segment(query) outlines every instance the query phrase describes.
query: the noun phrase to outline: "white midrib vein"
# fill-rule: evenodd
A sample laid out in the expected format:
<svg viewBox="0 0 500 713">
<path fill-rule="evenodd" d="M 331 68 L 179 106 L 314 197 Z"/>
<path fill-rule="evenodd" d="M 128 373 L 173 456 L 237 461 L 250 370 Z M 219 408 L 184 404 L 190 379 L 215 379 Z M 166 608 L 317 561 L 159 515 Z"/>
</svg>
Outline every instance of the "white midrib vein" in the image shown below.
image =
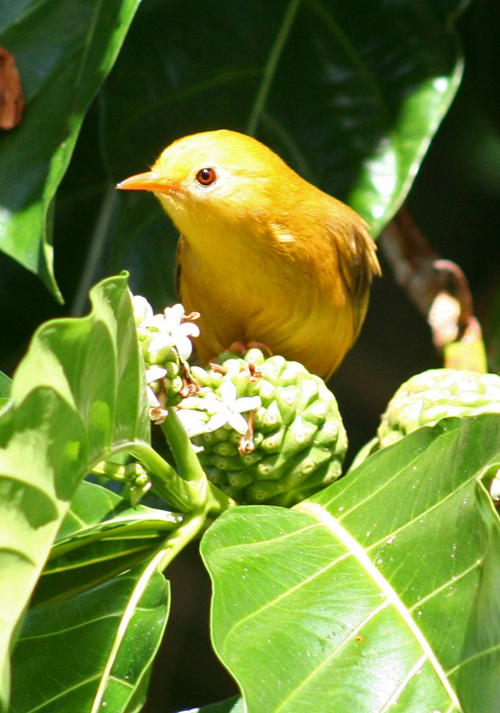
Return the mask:
<svg viewBox="0 0 500 713">
<path fill-rule="evenodd" d="M 136 610 L 138 604 L 152 575 L 157 568 L 164 554 L 163 548 L 152 559 L 147 565 L 136 583 L 135 587 L 124 611 L 108 656 L 107 663 L 101 676 L 100 684 L 95 695 L 92 707 L 90 713 L 97 713 L 101 708 L 103 701 L 111 676 L 111 672 L 133 616 Z"/>
<path fill-rule="evenodd" d="M 362 547 L 340 524 L 337 520 L 319 505 L 309 502 L 305 502 L 295 506 L 294 510 L 306 513 L 320 521 L 353 555 L 371 578 L 404 621 L 420 646 L 426 658 L 434 669 L 450 699 L 458 710 L 462 710 L 458 699 L 447 678 L 446 674 L 425 637 L 413 619 L 410 613 L 389 583 L 380 573 Z"/>
</svg>

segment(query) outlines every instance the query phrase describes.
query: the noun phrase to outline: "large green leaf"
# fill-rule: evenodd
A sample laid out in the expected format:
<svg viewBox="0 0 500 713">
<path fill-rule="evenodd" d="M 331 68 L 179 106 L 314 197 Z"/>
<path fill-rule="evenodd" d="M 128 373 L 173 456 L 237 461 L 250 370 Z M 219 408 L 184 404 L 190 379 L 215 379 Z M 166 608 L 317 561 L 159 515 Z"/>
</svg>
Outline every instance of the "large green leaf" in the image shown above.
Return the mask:
<svg viewBox="0 0 500 713">
<path fill-rule="evenodd" d="M 399 711 L 406 713 L 429 711 L 497 713 L 500 669 L 500 532 L 499 519 L 480 478 L 500 463 L 500 418 L 494 414 L 471 419 L 441 421 L 434 429 L 425 428 L 367 459 L 356 471 L 290 511 L 267 507 L 241 507 L 220 517 L 202 539 L 202 553 L 214 583 L 212 621 L 215 650 L 240 685 L 250 713 L 268 710 L 284 712 L 331 710 L 337 713 Z"/>
<path fill-rule="evenodd" d="M 86 590 L 147 559 L 166 536 L 182 522 L 182 515 L 141 505 L 133 508 L 122 498 L 108 489 L 95 484 L 84 481 L 77 490 L 53 546 L 37 586 L 32 604 L 36 606 L 51 601 L 65 599 L 81 591 Z"/>
<path fill-rule="evenodd" d="M 131 302 L 125 275 L 103 281 L 91 291 L 92 311 L 86 318 L 54 320 L 45 324 L 35 333 L 27 354 L 18 367 L 12 382 L 11 400 L 2 413 L 0 421 L 0 590 L 2 598 L 2 617 L 0 627 L 1 680 L 0 701 L 5 705 L 8 700 L 9 682 L 9 658 L 17 626 L 77 487 L 88 471 L 111 451 L 133 444 L 148 446 L 149 430 L 142 361 L 138 350 Z"/>
<path fill-rule="evenodd" d="M 44 713 L 56 711 L 76 713 L 95 713 L 102 710 L 120 713 L 136 710 L 138 705 L 143 703 L 151 666 L 165 628 L 169 605 L 169 585 L 157 569 L 157 562 L 153 559 L 147 564 L 108 580 L 99 586 L 64 601 L 35 608 L 27 614 L 13 658 L 13 689 L 11 713 L 27 713 L 34 710 Z"/>
<path fill-rule="evenodd" d="M 68 165 L 86 111 L 93 97 L 113 64 L 140 0 L 15 0 L 0 0 L 0 43 L 14 55 L 20 72 L 26 103 L 25 111 L 20 126 L 0 137 L 0 248 L 30 270 L 37 273 L 57 295 L 53 273 L 52 240 L 52 210 L 55 193 Z"/>
</svg>

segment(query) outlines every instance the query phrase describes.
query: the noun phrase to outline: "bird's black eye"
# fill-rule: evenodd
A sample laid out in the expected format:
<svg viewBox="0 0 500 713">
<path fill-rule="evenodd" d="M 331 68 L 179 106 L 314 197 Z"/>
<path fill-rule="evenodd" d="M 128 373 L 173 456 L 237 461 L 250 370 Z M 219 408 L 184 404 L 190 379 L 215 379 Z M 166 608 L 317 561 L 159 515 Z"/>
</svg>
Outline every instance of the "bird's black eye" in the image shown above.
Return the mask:
<svg viewBox="0 0 500 713">
<path fill-rule="evenodd" d="M 217 178 L 215 170 L 208 167 L 200 169 L 196 175 L 196 180 L 202 185 L 206 186 L 212 184 Z"/>
</svg>

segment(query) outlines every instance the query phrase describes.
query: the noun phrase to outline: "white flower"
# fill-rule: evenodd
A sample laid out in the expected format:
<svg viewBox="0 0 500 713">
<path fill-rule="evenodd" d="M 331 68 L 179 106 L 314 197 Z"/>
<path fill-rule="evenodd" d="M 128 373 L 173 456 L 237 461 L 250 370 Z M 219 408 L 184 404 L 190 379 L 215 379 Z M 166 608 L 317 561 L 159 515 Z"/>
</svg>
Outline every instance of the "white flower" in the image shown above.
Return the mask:
<svg viewBox="0 0 500 713">
<path fill-rule="evenodd" d="M 204 398 L 198 397 L 189 397 L 183 401 L 178 411 L 178 415 L 190 436 L 198 435 L 214 431 L 223 426 L 228 425 L 242 435 L 248 431 L 248 423 L 241 413 L 256 409 L 261 406 L 260 396 L 236 398 L 237 391 L 234 383 L 227 381 L 222 384 L 218 391 L 218 397 L 215 393 Z M 205 414 L 199 414 L 200 409 L 209 415 L 208 420 Z"/>
<path fill-rule="evenodd" d="M 207 422 L 208 418 L 206 414 L 198 410 L 186 409 L 181 408 L 177 410 L 177 415 L 190 438 L 201 434 L 207 432 Z"/>
<path fill-rule="evenodd" d="M 167 374 L 167 370 L 159 365 L 153 364 L 147 368 L 145 372 L 146 382 L 149 385 L 164 378 Z"/>
<path fill-rule="evenodd" d="M 130 293 L 132 297 L 134 315 L 136 326 L 140 325 L 144 320 L 153 317 L 153 310 L 151 306 L 147 300 L 143 296 L 137 295 L 133 295 Z"/>
<path fill-rule="evenodd" d="M 491 496 L 495 503 L 500 503 L 500 469 L 498 469 L 490 485 L 490 492 Z"/>
<path fill-rule="evenodd" d="M 190 337 L 195 337 L 199 335 L 199 327 L 190 321 L 182 322 L 186 317 L 184 307 L 180 304 L 176 304 L 171 307 L 165 308 L 163 314 L 149 314 L 138 326 L 139 335 L 150 337 L 150 341 L 146 349 L 153 361 L 160 350 L 175 347 L 181 359 L 185 361 L 192 355 L 192 343 Z"/>
<path fill-rule="evenodd" d="M 164 421 L 168 414 L 167 409 L 161 403 L 153 390 L 148 384 L 146 387 L 147 398 L 149 407 L 149 416 L 151 420 L 155 423 L 160 424 Z"/>
<path fill-rule="evenodd" d="M 163 422 L 167 416 L 168 413 L 163 402 L 162 405 L 155 392 L 153 386 L 159 381 L 164 378 L 167 372 L 164 368 L 157 365 L 152 365 L 145 371 L 146 381 L 146 391 L 149 408 L 149 416 L 152 421 L 159 424 Z"/>
</svg>

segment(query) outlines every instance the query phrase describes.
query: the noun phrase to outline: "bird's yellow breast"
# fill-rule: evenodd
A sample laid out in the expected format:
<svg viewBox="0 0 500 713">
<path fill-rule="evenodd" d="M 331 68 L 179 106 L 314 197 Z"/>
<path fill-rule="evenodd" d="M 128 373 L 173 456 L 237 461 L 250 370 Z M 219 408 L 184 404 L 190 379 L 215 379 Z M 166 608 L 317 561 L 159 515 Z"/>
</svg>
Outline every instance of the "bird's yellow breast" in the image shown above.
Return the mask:
<svg viewBox="0 0 500 713">
<path fill-rule="evenodd" d="M 268 148 L 253 138 L 229 131 L 213 131 L 186 137 L 175 142 L 162 153 L 150 172 L 127 179 L 119 187 L 153 190 L 181 234 L 178 256 L 180 296 L 187 310 L 201 312 L 197 350 L 202 363 L 237 341 L 260 341 L 274 352 L 302 362 L 313 372 L 326 377 L 335 369 L 357 336 L 366 311 L 370 282 L 379 269 L 374 246 L 363 220 L 350 208 L 305 181 Z"/>
<path fill-rule="evenodd" d="M 367 293 L 355 302 L 343 277 L 338 261 L 339 256 L 327 235 L 319 236 L 317 223 L 311 226 L 313 233 L 306 241 L 284 217 L 269 222 L 258 212 L 245 220 L 217 221 L 184 225 L 178 256 L 180 267 L 180 297 L 186 309 L 200 311 L 201 336 L 197 341 L 197 351 L 202 362 L 214 356 L 234 342 L 255 340 L 264 343 L 274 352 L 305 363 L 311 371 L 326 376 L 334 370 L 354 340 L 366 306 Z"/>
</svg>

